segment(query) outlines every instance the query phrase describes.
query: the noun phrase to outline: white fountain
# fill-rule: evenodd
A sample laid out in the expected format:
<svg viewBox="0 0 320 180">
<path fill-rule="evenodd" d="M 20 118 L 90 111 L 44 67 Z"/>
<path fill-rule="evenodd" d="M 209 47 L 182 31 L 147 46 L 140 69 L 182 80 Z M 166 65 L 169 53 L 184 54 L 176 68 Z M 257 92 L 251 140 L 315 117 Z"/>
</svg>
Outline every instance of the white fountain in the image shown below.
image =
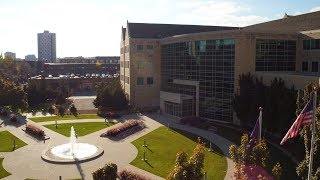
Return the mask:
<svg viewBox="0 0 320 180">
<path fill-rule="evenodd" d="M 72 125 L 70 135 L 70 142 L 68 143 L 56 146 L 46 151 L 42 154 L 42 158 L 50 162 L 75 162 L 93 159 L 93 158 L 102 154 L 103 150 L 102 149 L 90 144 L 86 143 L 77 143 L 77 137 L 74 129 Z"/>
</svg>

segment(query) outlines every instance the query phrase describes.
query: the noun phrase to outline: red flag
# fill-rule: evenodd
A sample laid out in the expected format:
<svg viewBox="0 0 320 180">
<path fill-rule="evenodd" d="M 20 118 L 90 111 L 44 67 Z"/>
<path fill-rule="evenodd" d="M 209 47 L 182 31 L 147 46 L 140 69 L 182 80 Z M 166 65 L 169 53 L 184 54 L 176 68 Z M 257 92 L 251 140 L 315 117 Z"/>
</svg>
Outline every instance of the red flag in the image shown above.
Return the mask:
<svg viewBox="0 0 320 180">
<path fill-rule="evenodd" d="M 283 145 L 286 141 L 286 140 L 297 136 L 299 130 L 302 124 L 303 125 L 308 125 L 312 124 L 313 115 L 314 111 L 313 102 L 313 95 L 311 98 L 299 115 L 288 131 L 287 133 L 282 140 L 280 144 L 281 145 Z"/>
</svg>

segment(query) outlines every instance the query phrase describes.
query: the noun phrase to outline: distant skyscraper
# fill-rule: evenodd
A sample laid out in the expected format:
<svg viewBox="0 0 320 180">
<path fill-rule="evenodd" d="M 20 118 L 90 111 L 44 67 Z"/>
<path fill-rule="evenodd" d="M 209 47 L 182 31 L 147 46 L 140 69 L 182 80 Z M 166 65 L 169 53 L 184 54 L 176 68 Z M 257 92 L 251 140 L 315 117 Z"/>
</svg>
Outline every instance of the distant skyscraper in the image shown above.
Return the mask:
<svg viewBox="0 0 320 180">
<path fill-rule="evenodd" d="M 16 53 L 10 52 L 5 52 L 4 56 L 5 54 L 5 57 L 10 57 L 15 60 L 16 58 Z"/>
<path fill-rule="evenodd" d="M 38 33 L 38 60 L 47 63 L 51 63 L 56 61 L 56 34 L 54 33 L 50 33 L 49 31 L 45 31 L 42 33 Z"/>
<path fill-rule="evenodd" d="M 25 57 L 25 61 L 37 61 L 37 59 L 35 55 L 33 54 L 29 54 L 31 55 L 26 55 Z"/>
</svg>

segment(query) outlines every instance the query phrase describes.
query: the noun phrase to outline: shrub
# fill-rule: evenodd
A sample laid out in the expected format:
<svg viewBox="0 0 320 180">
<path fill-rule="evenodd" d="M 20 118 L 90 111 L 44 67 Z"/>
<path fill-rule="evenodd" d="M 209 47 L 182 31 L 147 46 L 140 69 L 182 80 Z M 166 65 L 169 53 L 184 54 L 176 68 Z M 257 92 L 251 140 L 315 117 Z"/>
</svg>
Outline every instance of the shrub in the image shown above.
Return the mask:
<svg viewBox="0 0 320 180">
<path fill-rule="evenodd" d="M 62 117 L 65 115 L 65 110 L 61 105 L 58 110 L 59 115 Z"/>
<path fill-rule="evenodd" d="M 15 114 L 11 114 L 10 117 L 10 121 L 15 122 L 17 122 L 17 118 Z"/>
<path fill-rule="evenodd" d="M 180 119 L 180 123 L 183 124 L 188 124 L 192 126 L 196 126 L 204 122 L 205 122 L 205 120 L 199 117 L 191 116 L 186 116 L 188 117 L 184 117 Z"/>
<path fill-rule="evenodd" d="M 53 106 L 50 106 L 48 109 L 48 113 L 51 115 L 55 113 L 55 110 Z"/>
<path fill-rule="evenodd" d="M 70 111 L 76 118 L 78 114 L 78 112 L 74 104 L 72 104 L 70 108 Z"/>
<path fill-rule="evenodd" d="M 202 179 L 203 175 L 204 159 L 204 145 L 201 141 L 199 137 L 198 139 L 198 143 L 192 153 L 191 157 L 187 161 L 187 154 L 183 151 L 178 152 L 176 156 L 176 159 L 174 168 L 169 174 L 166 179 L 169 180 L 187 180 L 192 179 L 198 180 Z"/>
<path fill-rule="evenodd" d="M 113 112 L 108 112 L 104 114 L 104 117 L 107 118 L 120 118 L 121 117 L 119 113 Z"/>
<path fill-rule="evenodd" d="M 122 170 L 119 174 L 120 180 L 147 180 L 147 178 L 135 172 L 134 172 L 127 170 Z"/>
<path fill-rule="evenodd" d="M 121 133 L 134 127 L 139 126 L 141 122 L 138 120 L 129 120 L 125 122 L 121 125 L 117 127 L 112 128 L 108 130 L 104 133 L 100 135 L 101 137 L 110 136 L 116 136 Z"/>
<path fill-rule="evenodd" d="M 27 124 L 26 127 L 26 132 L 27 132 L 36 136 L 40 137 L 44 137 L 45 135 L 44 131 L 38 127 L 30 124 Z"/>
<path fill-rule="evenodd" d="M 117 176 L 117 165 L 113 163 L 107 163 L 105 166 L 100 168 L 92 173 L 93 179 L 96 180 L 116 180 Z"/>
<path fill-rule="evenodd" d="M 1 108 L 0 111 L 0 115 L 7 117 L 6 116 L 9 114 L 4 110 L 6 109 Z"/>
</svg>

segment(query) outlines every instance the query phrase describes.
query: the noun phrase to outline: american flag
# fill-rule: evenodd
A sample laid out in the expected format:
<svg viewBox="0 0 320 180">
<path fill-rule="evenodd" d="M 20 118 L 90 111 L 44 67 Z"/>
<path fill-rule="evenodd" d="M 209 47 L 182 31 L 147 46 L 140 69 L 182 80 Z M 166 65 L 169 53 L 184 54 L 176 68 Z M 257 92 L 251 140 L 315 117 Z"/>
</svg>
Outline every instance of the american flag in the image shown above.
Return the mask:
<svg viewBox="0 0 320 180">
<path fill-rule="evenodd" d="M 311 98 L 299 115 L 288 131 L 287 133 L 282 140 L 280 144 L 281 145 L 283 145 L 286 141 L 286 140 L 297 136 L 299 130 L 302 124 L 303 125 L 308 125 L 312 124 L 313 115 L 314 111 L 313 102 L 313 96 L 311 96 Z"/>
</svg>

